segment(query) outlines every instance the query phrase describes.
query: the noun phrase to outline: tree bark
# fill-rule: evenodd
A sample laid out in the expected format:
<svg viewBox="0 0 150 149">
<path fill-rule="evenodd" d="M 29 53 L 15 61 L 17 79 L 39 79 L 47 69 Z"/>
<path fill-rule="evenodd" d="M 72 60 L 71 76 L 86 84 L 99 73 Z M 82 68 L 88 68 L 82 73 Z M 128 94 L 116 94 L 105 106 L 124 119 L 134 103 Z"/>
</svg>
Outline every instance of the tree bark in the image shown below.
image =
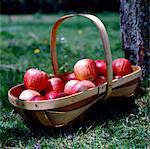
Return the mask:
<svg viewBox="0 0 150 149">
<path fill-rule="evenodd" d="M 146 80 L 146 84 L 149 85 L 150 81 L 150 40 L 149 42 L 150 36 L 150 1 L 148 0 L 120 0 L 120 9 L 121 23 L 121 27 L 122 39 L 123 47 L 125 54 L 125 58 L 129 59 L 133 65 L 137 65 L 141 66 L 142 70 L 142 75 L 141 80 Z M 147 78 L 148 76 L 148 80 Z"/>
</svg>

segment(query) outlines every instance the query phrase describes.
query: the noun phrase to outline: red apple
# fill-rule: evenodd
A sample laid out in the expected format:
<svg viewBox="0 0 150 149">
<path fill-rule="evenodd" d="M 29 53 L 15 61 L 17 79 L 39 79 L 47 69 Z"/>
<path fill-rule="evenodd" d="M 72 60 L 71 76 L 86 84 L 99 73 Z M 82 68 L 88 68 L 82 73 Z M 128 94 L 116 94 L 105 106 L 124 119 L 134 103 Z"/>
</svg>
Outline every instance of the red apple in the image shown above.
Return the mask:
<svg viewBox="0 0 150 149">
<path fill-rule="evenodd" d="M 113 73 L 118 76 L 123 76 L 133 72 L 133 69 L 130 61 L 124 58 L 119 58 L 115 60 L 114 60 L 112 64 L 113 68 Z"/>
<path fill-rule="evenodd" d="M 98 86 L 106 82 L 106 77 L 102 76 L 97 77 L 94 81 L 94 83 L 97 87 Z"/>
<path fill-rule="evenodd" d="M 65 82 L 67 82 L 71 80 L 78 80 L 74 73 L 72 73 L 68 74 L 65 78 Z"/>
<path fill-rule="evenodd" d="M 55 91 L 51 91 L 47 93 L 46 94 L 44 97 L 46 100 L 55 99 L 56 99 L 59 93 L 60 92 Z"/>
<path fill-rule="evenodd" d="M 49 92 L 43 97 L 47 100 L 49 100 L 58 98 L 66 96 L 67 94 L 63 92 L 51 91 Z"/>
<path fill-rule="evenodd" d="M 77 83 L 81 81 L 78 80 L 72 80 L 68 81 L 65 85 L 64 90 L 64 92 L 70 95 L 71 93 L 72 95 L 72 87 Z"/>
<path fill-rule="evenodd" d="M 48 91 L 49 92 L 53 90 L 50 80 L 48 80 L 47 86 L 45 88 L 43 92 L 45 95 Z"/>
<path fill-rule="evenodd" d="M 19 96 L 19 99 L 25 100 L 29 100 L 28 101 L 32 99 L 32 98 L 36 96 L 40 96 L 40 93 L 34 90 L 28 89 L 24 90 L 23 90 Z"/>
<path fill-rule="evenodd" d="M 37 95 L 33 97 L 30 101 L 41 101 L 46 99 L 44 97 L 40 95 Z"/>
<path fill-rule="evenodd" d="M 37 90 L 35 91 L 40 91 L 44 90 L 47 84 L 48 80 L 48 74 L 40 70 L 33 68 L 29 69 L 28 69 L 24 75 L 24 86 L 28 89 Z"/>
<path fill-rule="evenodd" d="M 59 92 L 63 92 L 64 88 L 64 83 L 61 79 L 57 77 L 54 77 L 48 80 L 51 84 L 53 92 L 54 91 Z"/>
<path fill-rule="evenodd" d="M 95 60 L 96 65 L 98 69 L 99 74 L 105 76 L 106 78 L 107 75 L 106 62 L 105 60 Z"/>
<path fill-rule="evenodd" d="M 91 81 L 87 80 L 83 80 L 81 81 L 80 81 L 73 86 L 72 89 L 72 94 L 79 92 L 82 92 L 88 90 L 90 88 L 91 88 L 95 87 L 95 83 L 94 85 Z"/>
<path fill-rule="evenodd" d="M 60 92 L 60 94 L 59 92 L 57 98 L 64 97 L 68 95 L 68 94 L 64 92 Z"/>
<path fill-rule="evenodd" d="M 98 74 L 98 70 L 96 66 L 95 61 L 91 59 L 82 59 L 78 61 L 77 62 L 74 66 L 74 72 L 78 80 L 88 80 L 92 81 L 96 78 Z"/>
</svg>

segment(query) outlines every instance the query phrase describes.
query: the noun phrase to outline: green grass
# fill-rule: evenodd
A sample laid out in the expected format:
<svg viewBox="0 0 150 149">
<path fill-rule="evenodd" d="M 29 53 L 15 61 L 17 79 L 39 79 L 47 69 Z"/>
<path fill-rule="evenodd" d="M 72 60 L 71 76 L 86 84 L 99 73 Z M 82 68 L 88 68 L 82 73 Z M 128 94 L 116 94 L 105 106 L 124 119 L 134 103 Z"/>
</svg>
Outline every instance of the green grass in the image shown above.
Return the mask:
<svg viewBox="0 0 150 149">
<path fill-rule="evenodd" d="M 22 15 L 7 17 L 9 16 L 1 16 L 0 19 L 1 24 L 0 33 L 0 102 L 0 148 L 10 147 L 21 148 L 34 148 L 36 144 L 43 148 L 75 148 L 106 148 L 110 149 L 123 148 L 147 148 L 150 140 L 149 111 L 150 106 L 149 103 L 150 94 L 146 93 L 143 95 L 138 95 L 135 100 L 128 101 L 130 100 L 113 101 L 111 100 L 104 103 L 97 103 L 94 107 L 90 108 L 83 118 L 70 126 L 63 128 L 47 128 L 35 127 L 22 119 L 19 115 L 14 112 L 12 107 L 8 101 L 7 92 L 10 87 L 22 82 L 23 74 L 25 70 L 31 67 L 35 67 L 45 71 L 48 73 L 53 73 L 51 65 L 51 61 L 49 55 L 49 33 L 53 24 L 62 14 L 55 14 L 51 15 L 36 15 L 22 16 Z M 64 22 L 58 31 L 57 38 L 57 50 L 59 66 L 61 72 L 72 70 L 74 63 L 79 59 L 86 57 L 97 59 L 104 59 L 104 55 L 101 41 L 99 37 L 99 34 L 95 26 L 88 20 L 81 17 L 76 17 Z M 106 27 L 111 45 L 112 57 L 114 59 L 118 57 L 124 57 L 123 51 L 121 47 L 121 41 L 119 23 L 119 14 L 106 12 L 99 14 L 95 14 L 102 20 Z M 36 49 L 39 49 L 39 53 L 36 53 Z"/>
</svg>

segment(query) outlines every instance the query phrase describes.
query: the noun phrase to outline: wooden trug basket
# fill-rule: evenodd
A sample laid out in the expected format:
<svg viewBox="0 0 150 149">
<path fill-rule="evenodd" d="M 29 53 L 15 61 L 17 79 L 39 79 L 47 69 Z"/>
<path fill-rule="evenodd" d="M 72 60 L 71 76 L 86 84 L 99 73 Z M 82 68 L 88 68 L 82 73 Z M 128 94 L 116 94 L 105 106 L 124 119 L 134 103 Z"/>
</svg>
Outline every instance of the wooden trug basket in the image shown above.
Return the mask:
<svg viewBox="0 0 150 149">
<path fill-rule="evenodd" d="M 50 46 L 50 50 L 53 69 L 55 75 L 59 75 L 59 71 L 58 67 L 56 49 L 56 33 L 59 26 L 63 21 L 69 18 L 76 16 L 82 16 L 91 20 L 97 27 L 99 31 L 103 46 L 107 67 L 107 82 L 97 87 L 87 90 L 88 91 L 78 93 L 64 97 L 59 98 L 54 100 L 34 101 L 25 101 L 18 98 L 20 93 L 25 89 L 23 84 L 20 84 L 11 88 L 8 92 L 9 101 L 14 107 L 19 114 L 24 118 L 43 125 L 48 127 L 51 126 L 56 127 L 60 127 L 64 126 L 68 124 L 77 118 L 81 115 L 90 107 L 99 100 L 102 101 L 106 100 L 109 97 L 129 97 L 134 95 L 137 86 L 141 75 L 141 68 L 138 66 L 132 66 L 134 71 L 134 72 L 122 77 L 122 78 L 112 80 L 113 75 L 112 68 L 112 60 L 109 42 L 107 33 L 105 28 L 103 24 L 100 19 L 93 15 L 89 14 L 71 14 L 62 17 L 56 21 L 51 31 Z"/>
</svg>

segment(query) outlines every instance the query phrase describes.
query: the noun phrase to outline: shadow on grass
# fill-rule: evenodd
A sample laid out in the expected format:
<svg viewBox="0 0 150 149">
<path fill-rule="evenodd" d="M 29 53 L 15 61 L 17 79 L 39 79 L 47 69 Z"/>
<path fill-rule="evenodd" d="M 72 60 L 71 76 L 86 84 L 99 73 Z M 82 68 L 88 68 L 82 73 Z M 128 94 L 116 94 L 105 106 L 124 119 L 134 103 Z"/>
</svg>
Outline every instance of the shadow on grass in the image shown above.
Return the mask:
<svg viewBox="0 0 150 149">
<path fill-rule="evenodd" d="M 72 123 L 68 125 L 61 128 L 46 128 L 36 124 L 31 124 L 30 122 L 26 121 L 25 122 L 27 126 L 36 137 L 44 135 L 45 136 L 49 136 L 53 138 L 61 137 L 65 137 L 68 135 L 72 135 L 75 133 L 79 133 L 79 130 L 82 129 L 82 132 L 85 133 L 87 132 L 87 128 L 91 127 L 93 128 L 97 126 L 106 127 L 107 127 L 108 122 L 112 121 L 116 121 L 120 119 L 126 119 L 124 118 L 132 113 L 136 114 L 138 111 L 137 107 L 134 101 L 134 98 L 124 98 L 116 99 L 112 98 L 102 103 L 98 102 L 90 108 L 81 116 Z"/>
</svg>

